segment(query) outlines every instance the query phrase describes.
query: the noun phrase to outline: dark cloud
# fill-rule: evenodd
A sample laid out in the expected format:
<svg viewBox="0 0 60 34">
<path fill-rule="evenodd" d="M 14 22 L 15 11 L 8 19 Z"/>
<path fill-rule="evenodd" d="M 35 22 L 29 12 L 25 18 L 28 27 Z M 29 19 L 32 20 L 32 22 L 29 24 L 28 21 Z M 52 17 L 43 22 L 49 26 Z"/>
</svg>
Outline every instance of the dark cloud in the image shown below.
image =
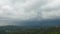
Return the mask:
<svg viewBox="0 0 60 34">
<path fill-rule="evenodd" d="M 8 25 L 16 25 L 16 24 L 20 24 L 20 25 L 23 23 L 24 24 L 24 22 L 26 23 L 27 22 L 28 23 L 32 22 L 31 24 L 33 23 L 34 24 L 35 23 L 35 24 L 40 24 L 36 22 L 39 22 L 40 20 L 45 20 L 45 19 L 55 19 L 60 17 L 60 1 L 59 0 L 0 0 L 0 23 L 1 25 L 4 25 L 4 24 L 7 25 L 8 24 Z M 29 21 L 27 22 L 28 19 Z M 37 21 L 35 22 L 35 20 Z M 24 22 L 21 21 L 24 21 Z M 26 22 L 25 21 L 26 21 Z"/>
</svg>

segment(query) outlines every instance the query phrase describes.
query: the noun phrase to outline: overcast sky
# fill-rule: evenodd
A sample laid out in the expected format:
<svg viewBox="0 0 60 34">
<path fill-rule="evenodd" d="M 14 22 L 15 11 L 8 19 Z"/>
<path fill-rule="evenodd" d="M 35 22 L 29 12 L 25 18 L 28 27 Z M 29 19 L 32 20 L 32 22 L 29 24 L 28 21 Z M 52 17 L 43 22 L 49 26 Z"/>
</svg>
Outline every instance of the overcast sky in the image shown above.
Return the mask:
<svg viewBox="0 0 60 34">
<path fill-rule="evenodd" d="M 31 20 L 38 19 L 36 20 L 40 19 L 38 20 L 45 19 L 52 19 L 59 18 L 60 16 L 60 0 L 0 0 L 0 26 L 3 25 L 8 25 L 17 24 L 13 22 L 15 22 L 29 20 Z M 20 24 L 21 24 L 21 23 L 20 22 Z"/>
</svg>

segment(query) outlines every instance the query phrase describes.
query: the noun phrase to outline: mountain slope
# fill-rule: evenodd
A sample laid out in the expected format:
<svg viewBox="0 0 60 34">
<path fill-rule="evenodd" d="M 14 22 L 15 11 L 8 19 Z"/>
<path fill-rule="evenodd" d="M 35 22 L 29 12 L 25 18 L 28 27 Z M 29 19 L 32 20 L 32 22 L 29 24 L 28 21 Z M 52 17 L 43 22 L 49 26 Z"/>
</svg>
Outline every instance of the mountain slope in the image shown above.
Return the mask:
<svg viewBox="0 0 60 34">
<path fill-rule="evenodd" d="M 25 21 L 24 24 L 26 26 L 57 26 L 55 25 L 60 26 L 60 19 L 54 19 L 52 20 L 47 20 L 35 21 Z"/>
</svg>

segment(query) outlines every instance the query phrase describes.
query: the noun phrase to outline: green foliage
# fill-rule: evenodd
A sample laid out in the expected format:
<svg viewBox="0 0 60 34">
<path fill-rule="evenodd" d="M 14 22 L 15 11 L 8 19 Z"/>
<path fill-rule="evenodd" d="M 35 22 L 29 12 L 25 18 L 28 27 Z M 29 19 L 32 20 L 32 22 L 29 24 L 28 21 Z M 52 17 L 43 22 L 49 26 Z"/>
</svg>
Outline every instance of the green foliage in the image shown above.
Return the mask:
<svg viewBox="0 0 60 34">
<path fill-rule="evenodd" d="M 32 28 L 16 28 L 18 29 L 11 28 L 7 28 L 3 27 L 6 29 L 0 28 L 0 34 L 60 34 L 60 27 L 54 27 L 42 28 L 36 28 L 38 29 Z"/>
</svg>

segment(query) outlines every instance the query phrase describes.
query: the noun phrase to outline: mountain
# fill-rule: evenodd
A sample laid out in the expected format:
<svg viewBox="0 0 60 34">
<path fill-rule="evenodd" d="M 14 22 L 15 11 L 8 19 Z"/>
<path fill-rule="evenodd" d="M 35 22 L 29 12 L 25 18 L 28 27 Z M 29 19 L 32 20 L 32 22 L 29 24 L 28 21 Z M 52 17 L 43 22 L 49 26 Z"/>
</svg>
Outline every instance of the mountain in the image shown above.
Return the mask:
<svg viewBox="0 0 60 34">
<path fill-rule="evenodd" d="M 24 21 L 22 22 L 24 26 L 13 25 L 1 26 L 0 27 L 0 34 L 9 34 L 7 33 L 12 34 L 34 34 L 32 33 L 37 34 L 39 34 L 37 33 L 41 34 L 45 34 L 49 33 L 47 34 L 52 33 L 50 34 L 54 33 L 55 34 L 57 31 L 57 34 L 59 33 L 60 34 L 60 23 L 60 19 L 55 19 L 51 20 L 47 19 L 48 20 L 43 20 L 39 21 L 37 20 L 31 21 L 27 20 L 29 21 Z M 59 27 L 56 27 L 56 25 L 59 26 Z M 52 27 L 51 28 L 51 26 L 52 26 Z M 43 28 L 42 29 L 42 27 L 43 27 Z M 46 27 L 47 27 L 47 28 L 46 29 Z"/>
<path fill-rule="evenodd" d="M 52 19 L 54 20 L 50 19 L 46 19 L 48 20 L 43 20 L 39 21 L 35 20 L 36 21 L 24 21 L 24 25 L 27 26 L 60 26 L 60 19 Z"/>
<path fill-rule="evenodd" d="M 7 26 L 1 26 L 0 29 L 0 34 L 56 34 L 54 33 L 59 34 L 60 34 L 60 27 L 55 28 L 57 27 L 48 27 L 47 29 L 45 28 L 41 28 L 37 29 L 33 28 L 35 29 L 31 28 L 33 29 L 27 28 L 24 26 L 17 26 L 9 25 Z"/>
<path fill-rule="evenodd" d="M 27 20 L 29 21 L 25 21 L 21 22 L 23 23 L 23 26 L 17 25 L 10 25 L 4 26 L 0 26 L 0 30 L 3 29 L 7 30 L 5 29 L 7 29 L 14 30 L 18 28 L 22 29 L 33 28 L 39 28 L 43 27 L 56 26 L 60 26 L 60 19 L 52 19 L 54 20 L 46 19 L 48 20 L 43 20 L 39 21 L 37 20 L 31 21 Z M 11 29 L 11 28 L 12 28 L 13 29 Z"/>
</svg>

